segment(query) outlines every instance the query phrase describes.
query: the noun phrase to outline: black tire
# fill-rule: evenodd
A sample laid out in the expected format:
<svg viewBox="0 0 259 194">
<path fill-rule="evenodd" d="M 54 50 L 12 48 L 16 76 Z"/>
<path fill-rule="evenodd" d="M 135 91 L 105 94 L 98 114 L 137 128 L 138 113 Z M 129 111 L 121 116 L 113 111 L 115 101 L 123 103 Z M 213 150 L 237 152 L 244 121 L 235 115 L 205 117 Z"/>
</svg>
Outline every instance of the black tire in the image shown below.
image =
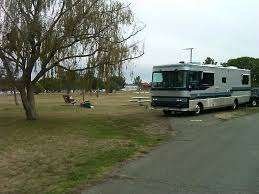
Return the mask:
<svg viewBox="0 0 259 194">
<path fill-rule="evenodd" d="M 164 115 L 169 116 L 173 113 L 172 112 L 171 110 L 163 110 Z"/>
<path fill-rule="evenodd" d="M 237 99 L 236 99 L 233 104 L 232 106 L 232 110 L 237 110 L 238 108 L 238 104 L 239 106 L 238 101 Z"/>
<path fill-rule="evenodd" d="M 194 115 L 198 116 L 199 115 L 202 113 L 203 108 L 201 104 L 199 103 L 198 103 L 195 108 Z"/>
<path fill-rule="evenodd" d="M 251 99 L 250 103 L 252 107 L 256 107 L 257 105 L 257 100 L 255 99 Z"/>
</svg>

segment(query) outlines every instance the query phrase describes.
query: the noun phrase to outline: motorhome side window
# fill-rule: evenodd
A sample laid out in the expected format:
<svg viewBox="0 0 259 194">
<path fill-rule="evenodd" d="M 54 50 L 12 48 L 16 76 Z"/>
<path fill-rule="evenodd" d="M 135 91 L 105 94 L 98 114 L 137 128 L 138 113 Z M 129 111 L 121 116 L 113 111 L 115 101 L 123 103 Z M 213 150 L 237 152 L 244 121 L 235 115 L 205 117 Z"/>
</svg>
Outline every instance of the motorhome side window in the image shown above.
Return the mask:
<svg viewBox="0 0 259 194">
<path fill-rule="evenodd" d="M 202 85 L 213 86 L 214 86 L 214 73 L 203 73 Z"/>
<path fill-rule="evenodd" d="M 200 84 L 201 82 L 202 76 L 202 72 L 198 71 L 190 71 L 188 76 L 189 80 L 188 78 L 189 86 L 189 88 L 194 89 L 199 89 Z"/>
<path fill-rule="evenodd" d="M 248 85 L 249 83 L 249 75 L 243 75 L 242 78 L 242 84 L 244 85 Z"/>
<path fill-rule="evenodd" d="M 196 90 L 203 90 L 210 86 L 214 86 L 214 73 L 203 73 L 200 71 L 190 71 L 189 74 L 189 88 Z"/>
</svg>

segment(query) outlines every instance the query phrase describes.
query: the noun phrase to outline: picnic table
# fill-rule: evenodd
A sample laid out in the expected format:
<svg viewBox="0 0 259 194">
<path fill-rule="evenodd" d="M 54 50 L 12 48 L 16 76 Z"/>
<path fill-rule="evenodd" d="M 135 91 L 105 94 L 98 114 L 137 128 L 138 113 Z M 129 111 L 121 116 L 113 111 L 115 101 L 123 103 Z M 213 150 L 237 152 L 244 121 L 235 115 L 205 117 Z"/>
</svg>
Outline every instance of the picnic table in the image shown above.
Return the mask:
<svg viewBox="0 0 259 194">
<path fill-rule="evenodd" d="M 138 105 L 143 105 L 143 103 L 147 102 L 151 102 L 150 97 L 147 97 L 140 96 L 136 97 L 132 97 L 132 99 L 128 101 L 132 102 L 136 102 L 140 104 Z"/>
</svg>

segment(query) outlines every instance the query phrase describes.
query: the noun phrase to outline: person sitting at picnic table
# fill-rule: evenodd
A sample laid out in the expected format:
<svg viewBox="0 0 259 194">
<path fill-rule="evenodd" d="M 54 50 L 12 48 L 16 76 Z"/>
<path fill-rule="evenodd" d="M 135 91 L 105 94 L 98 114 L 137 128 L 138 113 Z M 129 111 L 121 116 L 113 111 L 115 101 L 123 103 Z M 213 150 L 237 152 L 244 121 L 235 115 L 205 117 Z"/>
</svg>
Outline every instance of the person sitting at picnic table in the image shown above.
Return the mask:
<svg viewBox="0 0 259 194">
<path fill-rule="evenodd" d="M 76 100 L 71 96 L 70 95 L 69 99 L 71 102 Z"/>
<path fill-rule="evenodd" d="M 63 95 L 63 96 L 65 103 L 69 104 L 73 104 L 73 106 L 76 102 L 76 101 L 72 96 L 68 95 Z"/>
</svg>

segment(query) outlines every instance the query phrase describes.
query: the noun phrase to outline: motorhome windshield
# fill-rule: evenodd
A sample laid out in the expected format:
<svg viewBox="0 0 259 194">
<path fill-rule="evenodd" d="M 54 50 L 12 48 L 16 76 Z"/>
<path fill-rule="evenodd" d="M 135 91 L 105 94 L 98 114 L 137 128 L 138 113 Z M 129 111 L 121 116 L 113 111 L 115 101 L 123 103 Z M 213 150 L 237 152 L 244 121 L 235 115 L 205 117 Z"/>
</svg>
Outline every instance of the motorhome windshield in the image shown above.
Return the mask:
<svg viewBox="0 0 259 194">
<path fill-rule="evenodd" d="M 187 84 L 187 71 L 165 71 L 161 72 L 154 72 L 153 75 L 152 87 L 155 88 L 186 88 Z"/>
<path fill-rule="evenodd" d="M 153 75 L 152 88 L 155 89 L 179 89 L 198 90 L 203 90 L 214 85 L 214 73 L 205 72 L 199 71 L 163 71 L 159 72 L 154 72 Z"/>
</svg>

